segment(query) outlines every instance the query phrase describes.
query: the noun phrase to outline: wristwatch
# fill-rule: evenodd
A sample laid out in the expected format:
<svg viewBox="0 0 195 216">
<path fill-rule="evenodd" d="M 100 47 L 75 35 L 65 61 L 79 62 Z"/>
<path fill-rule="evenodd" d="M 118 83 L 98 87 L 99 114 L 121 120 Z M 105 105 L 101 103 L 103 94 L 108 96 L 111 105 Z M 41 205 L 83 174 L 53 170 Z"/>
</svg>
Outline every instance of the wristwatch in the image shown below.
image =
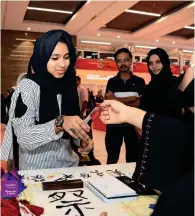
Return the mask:
<svg viewBox="0 0 195 216">
<path fill-rule="evenodd" d="M 55 121 L 55 126 L 58 128 L 62 128 L 64 121 L 63 116 L 58 116 Z"/>
</svg>

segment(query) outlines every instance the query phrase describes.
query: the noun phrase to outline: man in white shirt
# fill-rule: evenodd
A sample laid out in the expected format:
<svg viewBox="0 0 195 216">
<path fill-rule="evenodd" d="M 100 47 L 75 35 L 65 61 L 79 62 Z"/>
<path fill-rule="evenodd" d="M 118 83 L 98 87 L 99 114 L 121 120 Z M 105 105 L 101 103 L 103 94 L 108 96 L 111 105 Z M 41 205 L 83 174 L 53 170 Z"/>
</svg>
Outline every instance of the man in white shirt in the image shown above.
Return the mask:
<svg viewBox="0 0 195 216">
<path fill-rule="evenodd" d="M 76 76 L 76 80 L 77 88 L 79 99 L 79 103 L 81 112 L 81 116 L 82 118 L 86 117 L 86 111 L 88 100 L 88 93 L 87 89 L 82 86 L 81 85 L 81 78 L 78 76 Z"/>
</svg>

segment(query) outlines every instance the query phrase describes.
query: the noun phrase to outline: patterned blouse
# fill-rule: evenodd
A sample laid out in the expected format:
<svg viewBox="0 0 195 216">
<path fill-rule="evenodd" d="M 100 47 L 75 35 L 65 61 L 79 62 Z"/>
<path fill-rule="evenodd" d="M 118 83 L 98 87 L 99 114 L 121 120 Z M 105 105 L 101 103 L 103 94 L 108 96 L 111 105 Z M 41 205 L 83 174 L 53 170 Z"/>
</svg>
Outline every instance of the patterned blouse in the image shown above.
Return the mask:
<svg viewBox="0 0 195 216">
<path fill-rule="evenodd" d="M 66 139 L 62 139 L 63 132 L 56 134 L 55 132 L 54 125 L 55 119 L 46 123 L 37 125 L 34 123 L 39 120 L 39 113 L 40 91 L 40 86 L 33 81 L 29 79 L 23 79 L 19 84 L 15 90 L 13 95 L 10 109 L 9 114 L 9 120 L 7 125 L 5 134 L 3 142 L 1 148 L 1 159 L 6 160 L 13 159 L 13 135 L 12 127 L 16 136 L 19 147 L 19 170 L 28 170 L 54 168 L 59 168 L 73 166 L 77 166 L 79 158 L 72 150 L 71 146 L 70 141 Z M 16 103 L 19 96 L 21 96 L 22 101 L 27 107 L 26 113 L 20 117 L 16 117 L 15 114 Z M 57 95 L 58 105 L 60 107 L 61 101 L 61 95 Z"/>
</svg>

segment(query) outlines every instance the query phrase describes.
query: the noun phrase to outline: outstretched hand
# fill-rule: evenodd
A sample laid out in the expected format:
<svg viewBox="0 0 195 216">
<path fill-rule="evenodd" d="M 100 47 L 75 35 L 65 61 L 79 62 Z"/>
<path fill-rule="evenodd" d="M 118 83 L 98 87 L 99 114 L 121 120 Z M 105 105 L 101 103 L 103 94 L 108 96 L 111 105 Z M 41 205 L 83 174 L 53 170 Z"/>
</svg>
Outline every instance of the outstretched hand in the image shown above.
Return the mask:
<svg viewBox="0 0 195 216">
<path fill-rule="evenodd" d="M 126 121 L 127 106 L 115 100 L 105 100 L 101 105 L 101 109 L 102 109 L 100 117 L 101 121 L 105 124 L 116 124 L 125 123 Z"/>
<path fill-rule="evenodd" d="M 142 129 L 142 125 L 144 117 L 146 113 L 145 111 L 133 107 L 129 107 L 120 102 L 119 102 L 115 100 L 106 100 L 100 105 L 102 110 L 101 113 L 100 117 L 101 121 L 105 124 L 117 124 L 126 123 L 131 124 L 140 129 Z"/>
</svg>

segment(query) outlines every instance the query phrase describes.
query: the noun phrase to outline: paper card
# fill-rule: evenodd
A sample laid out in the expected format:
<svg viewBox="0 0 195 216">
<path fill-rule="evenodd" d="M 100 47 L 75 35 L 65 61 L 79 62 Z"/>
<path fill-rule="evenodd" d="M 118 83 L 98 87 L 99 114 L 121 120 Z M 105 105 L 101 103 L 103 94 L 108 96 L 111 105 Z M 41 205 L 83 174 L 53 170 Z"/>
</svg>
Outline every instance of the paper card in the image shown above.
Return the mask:
<svg viewBox="0 0 195 216">
<path fill-rule="evenodd" d="M 88 190 L 86 189 L 81 188 L 81 189 L 60 190 L 54 191 L 49 191 L 37 192 L 32 196 L 34 196 L 35 204 L 39 205 L 40 207 L 44 207 L 44 214 L 48 216 L 49 215 L 55 215 L 62 216 L 67 215 L 71 216 L 80 215 L 94 215 L 95 209 L 98 207 L 102 206 L 102 202 Z"/>
<path fill-rule="evenodd" d="M 72 172 L 69 172 L 65 171 L 60 173 L 59 173 L 55 175 L 56 174 L 47 174 L 47 182 L 52 181 L 61 181 L 72 180 L 76 179 L 76 178 Z"/>
<path fill-rule="evenodd" d="M 129 164 L 116 164 L 108 165 L 94 166 L 74 167 L 68 168 L 52 169 L 46 170 L 48 169 L 39 170 L 21 171 L 19 172 L 22 176 L 24 184 L 33 183 L 38 183 L 46 181 L 65 180 L 78 179 L 87 180 L 94 177 L 99 178 L 109 175 L 112 175 L 116 177 L 124 175 L 127 175 L 128 177 L 132 177 L 133 172 L 129 171 L 132 170 L 132 165 L 134 170 L 135 165 L 132 163 Z"/>
<path fill-rule="evenodd" d="M 99 119 L 101 112 L 101 108 L 99 107 L 95 107 L 89 115 L 85 118 L 84 122 L 87 123 L 91 120 L 96 121 L 94 120 Z"/>
<path fill-rule="evenodd" d="M 29 184 L 42 182 L 46 180 L 45 179 L 44 172 L 41 170 L 32 170 L 28 171 L 19 171 L 20 176 L 21 174 L 22 180 L 25 184 Z"/>
<path fill-rule="evenodd" d="M 114 176 L 115 177 L 125 176 L 126 174 L 121 171 L 120 170 L 116 168 L 117 169 L 109 169 L 105 171 L 110 175 Z"/>
<path fill-rule="evenodd" d="M 106 171 L 110 174 L 116 177 L 123 176 L 127 176 L 131 178 L 133 174 L 136 164 L 134 163 L 127 164 L 129 163 L 125 164 L 115 164 L 114 166 L 112 165 L 113 166 L 108 166 L 106 167 Z"/>
<path fill-rule="evenodd" d="M 47 172 L 45 173 L 46 181 L 48 181 L 52 180 L 52 179 L 57 177 L 63 174 L 61 173 L 63 172 Z"/>
<path fill-rule="evenodd" d="M 52 180 L 52 179 L 56 177 L 57 178 L 63 177 L 62 176 L 62 172 L 51 171 L 39 170 L 32 170 L 28 171 L 24 171 L 26 172 L 20 171 L 22 177 L 25 184 L 32 184 L 39 183 Z"/>
<path fill-rule="evenodd" d="M 85 181 L 86 180 L 90 179 L 92 176 L 90 173 L 90 168 L 87 166 L 82 166 L 84 167 L 80 167 L 74 168 L 74 175 L 76 179 L 81 179 Z"/>
<path fill-rule="evenodd" d="M 40 183 L 46 181 L 46 176 L 44 172 L 45 171 L 39 170 L 30 170 L 32 171 L 27 171 L 28 175 L 29 181 L 28 183 L 32 184 L 36 183 Z"/>
<path fill-rule="evenodd" d="M 88 166 L 80 168 L 77 172 L 76 170 L 75 176 L 82 179 L 83 180 L 89 180 L 90 178 L 94 178 L 103 177 L 105 174 L 104 170 L 99 169 L 99 167 L 95 166 L 93 166 L 89 167 L 91 166 L 86 167 Z"/>
<path fill-rule="evenodd" d="M 34 193 L 34 200 L 36 200 L 35 204 L 40 205 L 38 206 L 44 207 L 44 215 L 51 216 L 55 215 L 62 216 L 66 215 L 73 216 L 77 215 L 92 216 L 99 216 L 103 212 L 107 212 L 108 216 L 118 215 L 122 216 L 126 216 L 129 214 L 126 214 L 124 210 L 120 207 L 120 203 L 111 204 L 107 204 L 102 201 L 97 197 L 89 190 L 86 188 L 82 189 L 76 189 L 53 191 L 47 191 L 36 193 Z"/>
</svg>

